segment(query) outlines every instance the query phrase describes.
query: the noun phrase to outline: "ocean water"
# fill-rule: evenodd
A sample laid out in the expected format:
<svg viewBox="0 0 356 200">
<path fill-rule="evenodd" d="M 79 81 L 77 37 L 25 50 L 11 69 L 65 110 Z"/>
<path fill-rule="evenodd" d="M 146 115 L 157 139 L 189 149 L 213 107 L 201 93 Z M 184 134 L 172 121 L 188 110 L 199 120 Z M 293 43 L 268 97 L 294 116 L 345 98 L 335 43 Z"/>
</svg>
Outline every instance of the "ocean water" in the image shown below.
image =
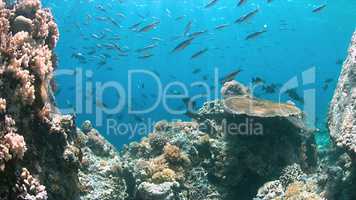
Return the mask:
<svg viewBox="0 0 356 200">
<path fill-rule="evenodd" d="M 328 1 L 324 0 L 247 0 L 242 6 L 237 6 L 238 0 L 219 0 L 213 5 L 207 8 L 209 1 L 203 0 L 74 0 L 44 0 L 43 5 L 51 9 L 57 21 L 61 35 L 56 51 L 58 57 L 56 103 L 64 113 L 76 113 L 78 126 L 85 120 L 91 120 L 96 128 L 117 147 L 140 138 L 151 131 L 154 123 L 160 120 L 192 120 L 185 115 L 186 109 L 184 102 L 188 97 L 195 99 L 197 109 L 206 101 L 220 98 L 221 83 L 218 79 L 238 69 L 242 70 L 235 79 L 249 87 L 253 78 L 259 77 L 265 81 L 253 89 L 255 97 L 284 102 L 292 101 L 301 109 L 305 111 L 310 125 L 320 129 L 316 138 L 321 148 L 328 143 L 326 125 L 328 105 L 331 99 L 343 61 L 346 55 L 350 38 L 356 26 L 356 3 L 351 0 Z M 172 50 L 178 45 L 199 32 L 203 33 L 193 38 L 191 44 L 179 51 Z M 233 23 L 239 18 L 257 9 L 258 13 L 241 23 Z M 302 101 L 285 92 L 286 88 L 295 88 Z M 263 88 L 272 84 L 277 85 L 275 93 L 266 93 Z M 264 33 L 247 40 L 249 35 L 260 31 Z M 323 5 L 327 6 L 316 13 L 312 11 Z M 193 58 L 201 50 L 201 55 Z"/>
</svg>

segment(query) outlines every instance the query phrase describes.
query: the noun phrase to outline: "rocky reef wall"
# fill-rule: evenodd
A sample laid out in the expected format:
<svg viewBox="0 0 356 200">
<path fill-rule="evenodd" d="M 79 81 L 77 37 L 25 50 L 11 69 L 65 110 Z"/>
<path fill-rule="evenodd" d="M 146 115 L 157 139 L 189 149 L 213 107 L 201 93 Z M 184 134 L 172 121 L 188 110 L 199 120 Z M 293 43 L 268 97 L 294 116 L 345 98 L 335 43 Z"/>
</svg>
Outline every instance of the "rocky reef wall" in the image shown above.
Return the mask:
<svg viewBox="0 0 356 200">
<path fill-rule="evenodd" d="M 348 56 L 343 65 L 341 73 L 336 90 L 334 96 L 330 105 L 329 120 L 329 124 L 330 134 L 332 139 L 338 147 L 342 148 L 352 157 L 354 162 L 356 159 L 356 32 L 352 38 L 349 50 Z"/>
<path fill-rule="evenodd" d="M 331 138 L 336 147 L 332 155 L 332 159 L 336 161 L 335 167 L 336 165 L 339 174 L 343 174 L 342 178 L 334 179 L 335 183 L 333 185 L 337 186 L 336 191 L 332 191 L 332 194 L 339 196 L 346 197 L 343 199 L 356 199 L 356 192 L 354 189 L 356 185 L 356 31 L 352 37 L 347 57 L 343 65 L 336 89 L 332 100 L 330 104 L 329 115 L 329 126 Z"/>
<path fill-rule="evenodd" d="M 0 199 L 74 199 L 79 195 L 77 187 L 78 178 L 77 177 L 78 161 L 80 150 L 72 145 L 76 134 L 75 124 L 72 116 L 63 116 L 56 111 L 50 86 L 52 81 L 53 72 L 56 66 L 56 57 L 53 51 L 59 37 L 59 33 L 50 10 L 42 8 L 39 0 L 19 0 L 14 4 L 7 4 L 1 0 L 0 5 Z"/>
</svg>

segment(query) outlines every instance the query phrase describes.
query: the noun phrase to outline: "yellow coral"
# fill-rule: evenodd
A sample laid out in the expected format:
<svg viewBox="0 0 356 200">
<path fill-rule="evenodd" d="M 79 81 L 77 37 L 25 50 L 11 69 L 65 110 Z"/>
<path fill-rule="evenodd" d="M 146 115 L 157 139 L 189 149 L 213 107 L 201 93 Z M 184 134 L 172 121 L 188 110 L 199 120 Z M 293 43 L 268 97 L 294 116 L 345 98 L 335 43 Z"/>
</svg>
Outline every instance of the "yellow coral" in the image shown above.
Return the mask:
<svg viewBox="0 0 356 200">
<path fill-rule="evenodd" d="M 157 184 L 159 184 L 165 182 L 171 182 L 175 181 L 177 177 L 176 178 L 176 174 L 175 171 L 172 170 L 168 168 L 166 168 L 159 172 L 156 172 L 152 177 L 152 181 Z"/>
<path fill-rule="evenodd" d="M 175 163 L 180 161 L 181 156 L 181 152 L 179 148 L 180 147 L 174 146 L 176 145 L 172 145 L 168 143 L 168 144 L 165 145 L 164 150 L 164 156 L 167 161 L 171 163 Z"/>
<path fill-rule="evenodd" d="M 163 155 L 165 159 L 170 163 L 168 164 L 177 165 L 190 165 L 191 162 L 187 155 L 186 155 L 182 152 L 181 152 L 180 148 L 174 145 L 172 145 L 168 143 L 168 144 L 165 145 L 164 149 L 164 153 Z"/>
<path fill-rule="evenodd" d="M 297 182 L 299 181 L 292 183 L 287 187 L 285 194 L 285 199 L 288 200 L 324 200 L 319 195 L 313 192 L 314 190 L 315 192 L 315 186 L 314 188 L 313 184 L 306 184 L 302 182 Z"/>
</svg>

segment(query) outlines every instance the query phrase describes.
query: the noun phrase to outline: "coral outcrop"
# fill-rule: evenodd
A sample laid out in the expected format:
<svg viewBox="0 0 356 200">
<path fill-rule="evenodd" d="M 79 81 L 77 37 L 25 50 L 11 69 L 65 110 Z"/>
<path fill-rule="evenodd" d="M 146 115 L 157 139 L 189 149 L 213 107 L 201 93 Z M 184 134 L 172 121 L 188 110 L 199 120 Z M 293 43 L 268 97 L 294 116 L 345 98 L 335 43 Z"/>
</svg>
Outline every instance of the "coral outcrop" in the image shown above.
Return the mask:
<svg viewBox="0 0 356 200">
<path fill-rule="evenodd" d="M 329 149 L 319 155 L 319 161 L 317 171 L 310 173 L 305 173 L 302 168 L 295 164 L 284 169 L 281 176 L 273 181 L 268 182 L 261 187 L 257 192 L 256 199 L 310 199 L 347 200 L 356 199 L 355 185 L 356 185 L 355 149 L 356 141 L 356 89 L 356 32 L 352 39 L 349 50 L 349 54 L 343 66 L 337 87 L 332 101 L 330 105 L 329 116 L 329 126 L 331 139 L 334 145 Z"/>
<path fill-rule="evenodd" d="M 343 66 L 336 90 L 334 96 L 330 105 L 329 122 L 330 135 L 338 147 L 342 148 L 349 153 L 349 154 L 355 161 L 356 157 L 356 32 L 352 39 L 351 44 L 349 50 L 349 54 Z"/>
<path fill-rule="evenodd" d="M 156 124 L 154 132 L 140 142 L 135 142 L 126 146 L 122 153 L 124 177 L 127 183 L 130 198 L 140 200 L 146 200 L 157 199 L 164 200 L 175 199 L 218 200 L 223 198 L 215 185 L 209 180 L 208 175 L 209 165 L 214 165 L 211 157 L 213 153 L 218 153 L 218 140 L 210 139 L 209 136 L 199 130 L 199 124 L 195 122 L 172 122 L 162 121 Z M 215 150 L 209 150 L 210 143 L 216 145 Z"/>
<path fill-rule="evenodd" d="M 123 179 L 122 162 L 120 159 L 119 154 L 112 145 L 108 142 L 91 126 L 90 122 L 86 121 L 82 126 L 82 130 L 78 130 L 78 136 L 76 142 L 76 146 L 82 150 L 82 157 L 78 175 L 80 184 L 79 188 L 81 193 L 80 198 L 82 200 L 91 200 L 95 199 L 106 200 L 123 200 L 128 198 L 125 180 Z"/>
<path fill-rule="evenodd" d="M 221 141 L 219 145 L 219 155 L 215 157 L 214 165 L 211 169 L 210 173 L 215 174 L 217 183 L 224 186 L 228 196 L 224 199 L 232 199 L 237 196 L 244 198 L 250 198 L 260 184 L 274 177 L 278 177 L 285 167 L 294 163 L 298 163 L 305 171 L 312 171 L 315 169 L 317 160 L 316 148 L 313 136 L 313 132 L 306 127 L 304 121 L 302 112 L 293 105 L 280 103 L 279 104 L 258 99 L 253 99 L 248 96 L 242 95 L 206 103 L 199 111 L 197 121 L 201 124 L 200 129 L 211 137 L 216 138 Z"/>
<path fill-rule="evenodd" d="M 316 151 L 312 132 L 305 127 L 302 112 L 291 104 L 278 104 L 271 102 L 252 98 L 248 93 L 244 92 L 229 96 L 222 100 L 208 102 L 196 113 L 194 122 L 170 122 L 162 121 L 157 124 L 154 132 L 140 142 L 132 143 L 126 147 L 122 153 L 122 157 L 128 183 L 128 188 L 133 198 L 145 200 L 156 199 L 234 199 L 238 197 L 244 199 L 252 198 L 260 185 L 267 180 L 278 178 L 285 168 L 294 164 L 301 167 L 295 173 L 302 172 L 302 168 L 306 171 L 313 171 L 316 166 Z M 291 178 L 286 175 L 281 181 L 277 195 L 285 194 L 282 184 Z M 291 172 L 290 176 L 299 177 Z M 300 179 L 295 177 L 295 181 Z"/>
<path fill-rule="evenodd" d="M 77 188 L 77 169 L 78 163 L 74 163 L 72 158 L 66 158 L 63 153 L 73 151 L 72 143 L 76 134 L 74 122 L 72 116 L 63 116 L 57 113 L 52 100 L 50 84 L 56 64 L 56 60 L 53 50 L 59 37 L 58 30 L 51 13 L 48 9 L 43 9 L 39 0 L 19 0 L 12 6 L 0 0 L 0 198 L 5 199 L 50 199 L 73 199 L 79 195 Z"/>
<path fill-rule="evenodd" d="M 39 0 L 19 0 L 12 4 L 0 0 L 0 199 L 23 200 L 91 200 L 95 199 L 112 200 L 219 200 L 251 199 L 262 200 L 330 199 L 345 200 L 356 199 L 354 188 L 356 183 L 355 168 L 356 142 L 355 138 L 356 84 L 356 33 L 353 38 L 330 109 L 329 128 L 335 147 L 318 157 L 312 130 L 308 129 L 305 125 L 303 113 L 293 105 L 273 102 L 254 98 L 246 87 L 235 81 L 225 83 L 221 91 L 224 98 L 208 102 L 196 113 L 191 113 L 194 118 L 191 122 L 172 122 L 162 121 L 156 124 L 154 131 L 140 141 L 126 145 L 120 153 L 94 129 L 87 120 L 80 129 L 76 127 L 73 116 L 60 114 L 55 107 L 52 94 L 52 78 L 56 65 L 54 50 L 59 37 L 58 30 L 51 13 L 48 9 L 43 9 Z"/>
<path fill-rule="evenodd" d="M 347 57 L 343 65 L 336 89 L 330 105 L 329 114 L 329 124 L 330 136 L 336 147 L 336 148 L 328 158 L 329 163 L 331 181 L 328 182 L 327 194 L 333 198 L 337 196 L 346 199 L 356 199 L 356 191 L 354 190 L 356 183 L 356 31 L 352 38 Z"/>
</svg>

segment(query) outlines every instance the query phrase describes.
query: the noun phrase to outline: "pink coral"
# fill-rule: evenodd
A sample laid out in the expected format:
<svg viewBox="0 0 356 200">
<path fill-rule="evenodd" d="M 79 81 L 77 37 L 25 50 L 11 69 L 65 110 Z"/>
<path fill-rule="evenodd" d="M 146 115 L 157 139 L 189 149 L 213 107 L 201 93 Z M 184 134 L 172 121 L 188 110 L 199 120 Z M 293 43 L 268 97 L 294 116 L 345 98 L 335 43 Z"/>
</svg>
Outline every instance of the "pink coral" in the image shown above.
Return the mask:
<svg viewBox="0 0 356 200">
<path fill-rule="evenodd" d="M 37 10 L 41 8 L 41 5 L 40 0 L 18 0 L 17 4 L 16 5 L 16 12 L 21 15 L 30 16 L 34 14 Z"/>
<path fill-rule="evenodd" d="M 25 141 L 24 142 L 24 137 L 15 133 L 9 133 L 4 136 L 4 141 L 6 145 L 7 145 L 10 151 L 14 158 L 21 159 L 22 159 L 27 149 Z"/>
<path fill-rule="evenodd" d="M 51 77 L 48 76 L 51 75 L 53 71 L 52 63 L 51 58 L 52 58 L 52 54 L 48 47 L 47 46 L 43 46 L 43 47 L 36 50 L 33 54 L 35 55 L 33 59 L 34 64 L 33 67 L 32 67 L 39 76 L 42 81 L 44 81 Z"/>
<path fill-rule="evenodd" d="M 69 163 L 63 156 L 63 151 L 76 138 L 74 121 L 71 116 L 63 116 L 57 112 L 53 104 L 52 94 L 49 90 L 49 84 L 52 80 L 53 72 L 56 62 L 53 50 L 59 37 L 58 28 L 50 11 L 41 7 L 40 0 L 17 0 L 10 6 L 5 6 L 4 0 L 0 0 L 0 84 L 1 88 L 0 105 L 0 171 L 5 171 L 5 180 L 17 180 L 14 173 L 9 169 L 16 169 L 33 164 L 38 167 L 31 167 L 32 172 L 45 180 L 49 179 L 48 174 L 52 172 L 67 176 L 65 179 L 56 181 L 58 186 L 67 190 L 52 190 L 50 194 L 58 199 L 70 199 L 70 195 L 76 192 L 76 167 L 65 168 Z M 12 194 L 5 193 L 0 187 L 0 192 L 5 199 L 33 199 L 40 200 L 47 199 L 47 194 L 44 188 L 24 169 L 23 174 L 13 186 Z M 8 183 L 5 189 L 10 188 L 12 183 Z M 42 171 L 40 167 L 45 167 L 47 169 Z M 15 192 L 20 195 L 13 196 Z M 24 158 L 23 162 L 17 161 Z M 58 168 L 58 162 L 62 162 Z M 54 139 L 47 138 L 52 136 Z"/>
<path fill-rule="evenodd" d="M 5 169 L 5 163 L 9 161 L 12 157 L 9 151 L 9 148 L 4 145 L 0 144 L 0 172 L 4 171 Z"/>
<path fill-rule="evenodd" d="M 17 195 L 17 199 L 36 200 L 44 200 L 48 199 L 48 198 L 45 186 L 41 185 L 39 181 L 31 175 L 29 171 L 25 168 L 23 168 L 17 181 L 16 186 L 14 189 Z"/>
<path fill-rule="evenodd" d="M 2 137 L 0 139 L 0 171 L 2 171 L 5 169 L 5 165 L 9 160 L 16 159 L 22 159 L 27 149 L 25 141 L 23 136 L 19 135 L 16 133 L 17 129 L 15 127 L 15 122 L 11 117 L 7 116 L 5 116 L 3 131 L 3 132 L 7 133 Z"/>
<path fill-rule="evenodd" d="M 6 111 L 6 99 L 0 98 L 0 113 L 5 113 Z"/>
<path fill-rule="evenodd" d="M 51 11 L 47 9 L 45 9 L 37 11 L 35 18 L 33 22 L 35 26 L 34 35 L 35 37 L 47 39 L 49 47 L 54 48 L 55 47 L 59 37 L 59 32 L 55 22 L 54 21 Z"/>
</svg>

